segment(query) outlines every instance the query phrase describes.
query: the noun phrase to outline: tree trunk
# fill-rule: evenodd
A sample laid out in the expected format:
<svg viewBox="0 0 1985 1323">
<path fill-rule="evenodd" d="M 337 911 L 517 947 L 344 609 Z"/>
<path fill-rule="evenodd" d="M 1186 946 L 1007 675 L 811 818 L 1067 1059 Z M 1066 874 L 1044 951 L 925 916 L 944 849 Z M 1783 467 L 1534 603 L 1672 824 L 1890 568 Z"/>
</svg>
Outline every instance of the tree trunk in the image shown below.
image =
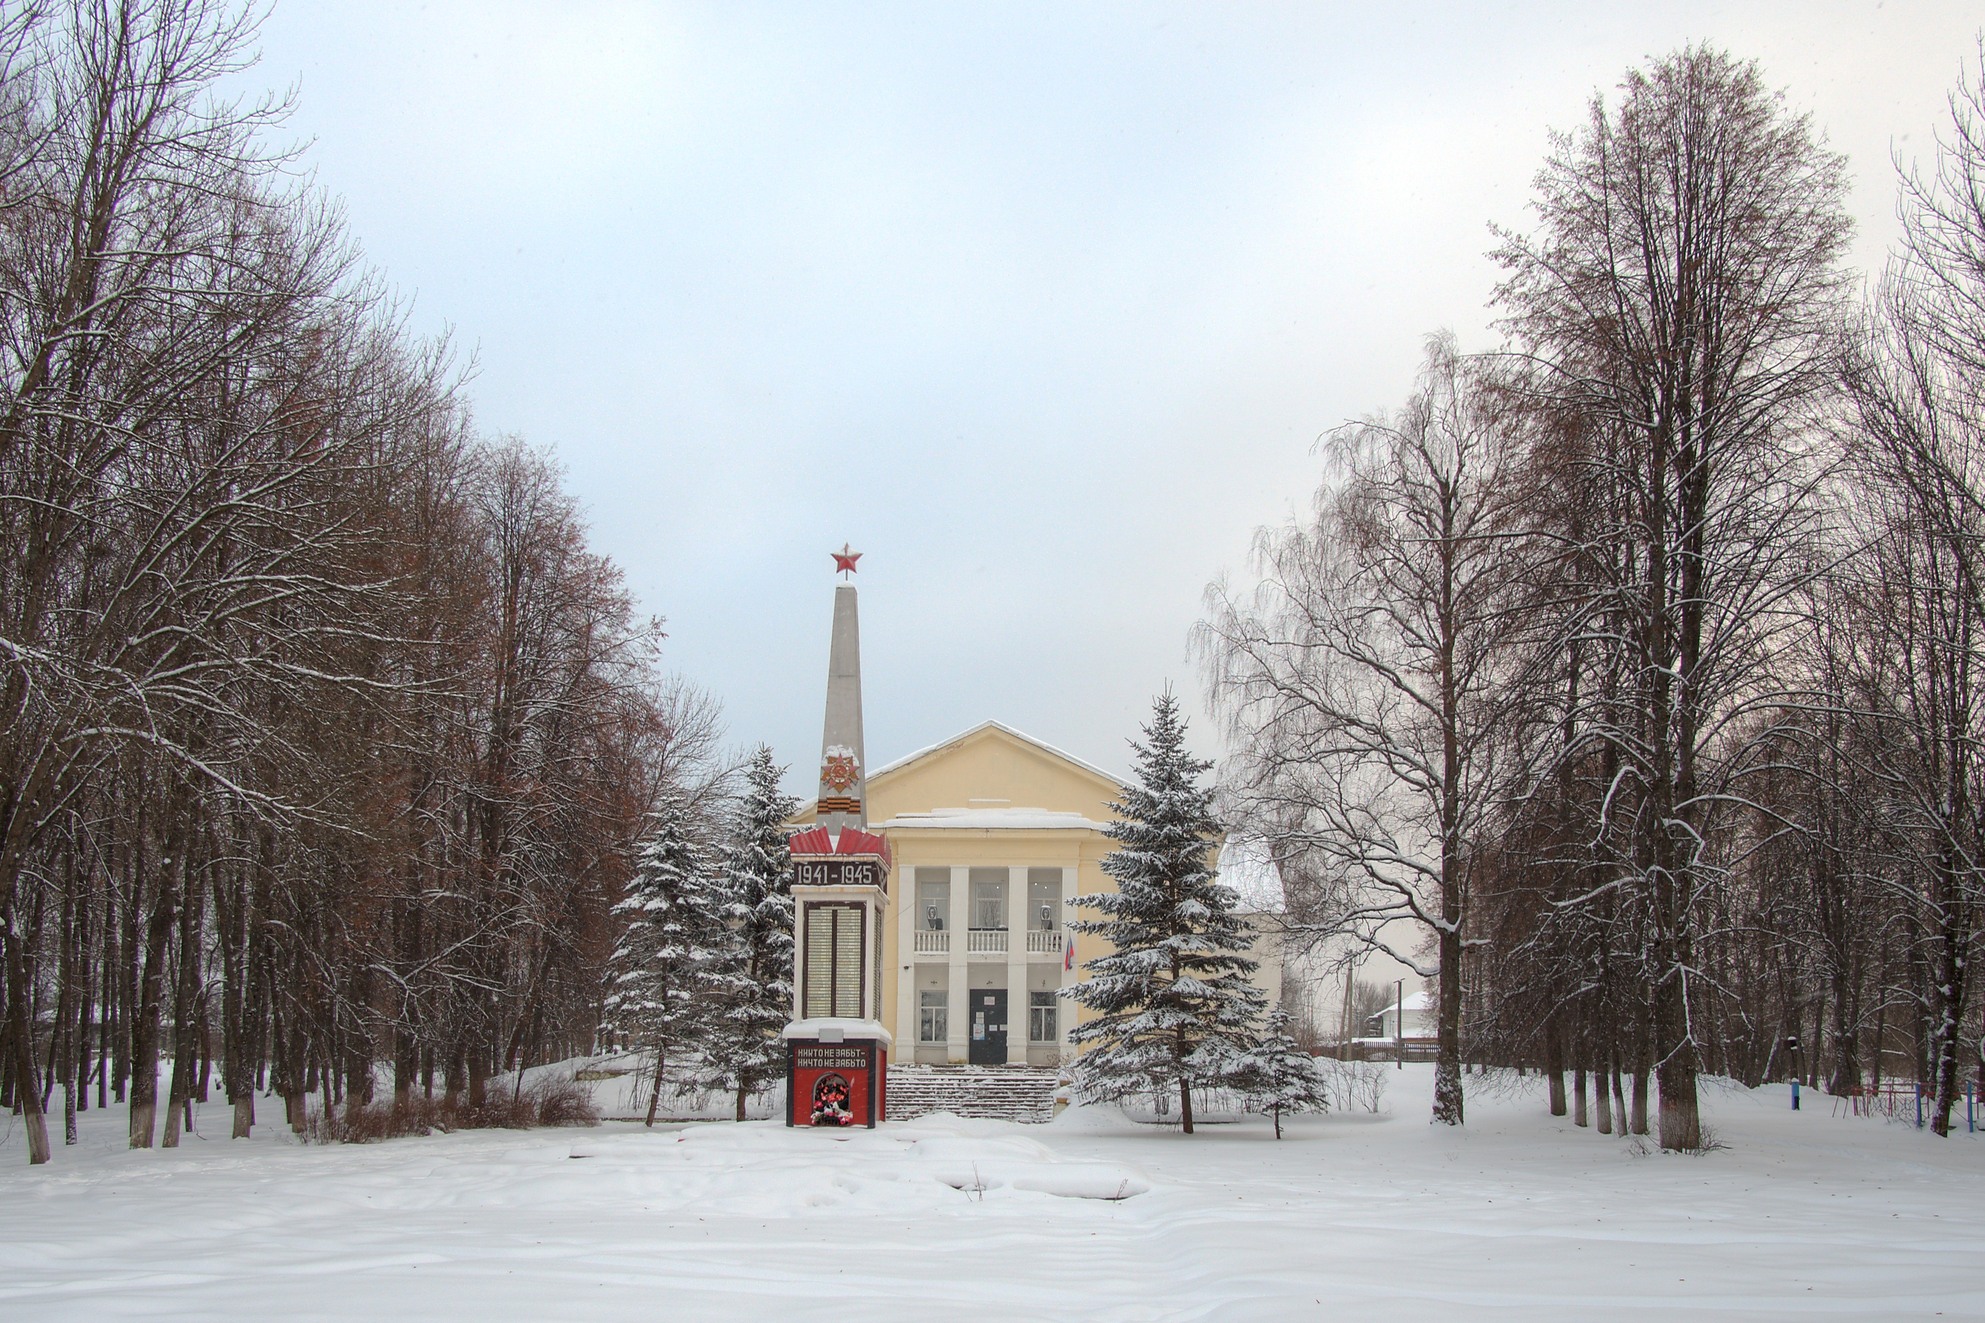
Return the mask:
<svg viewBox="0 0 1985 1323">
<path fill-rule="evenodd" d="M 1947 917 L 1941 926 L 1938 944 L 1938 984 L 1936 990 L 1937 1017 L 1934 1023 L 1934 1101 L 1930 1129 L 1941 1138 L 1951 1134 L 1951 1116 L 1958 1097 L 1960 1016 L 1965 994 L 1965 947 L 1970 939 L 1969 926 Z"/>
<path fill-rule="evenodd" d="M 13 1073 L 15 1100 L 22 1114 L 30 1166 L 49 1163 L 51 1152 L 27 1013 L 31 982 L 27 968 L 24 934 L 14 926 L 11 910 L 0 914 L 0 936 L 5 938 L 7 993 L 7 1036 Z"/>
<path fill-rule="evenodd" d="M 1545 1034 L 1545 1071 L 1547 1078 L 1550 1115 L 1561 1117 L 1567 1115 L 1567 1105 L 1564 1074 L 1565 1070 L 1563 1038 L 1557 1027 L 1553 1024 Z"/>
<path fill-rule="evenodd" d="M 1188 1052 L 1185 1030 L 1182 1024 L 1177 1030 L 1173 1046 L 1174 1066 L 1178 1073 L 1179 1090 L 1181 1107 L 1182 1133 L 1189 1135 L 1194 1132 L 1190 1079 L 1185 1069 Z M 1172 974 L 1175 982 L 1180 974 L 1178 957 L 1175 953 L 1172 958 Z"/>
<path fill-rule="evenodd" d="M 132 1048 L 129 1125 L 129 1147 L 152 1148 L 154 1141 L 157 1105 L 158 1063 L 164 993 L 166 949 L 176 916 L 177 880 L 182 865 L 176 841 L 168 840 L 166 857 L 160 860 L 158 887 L 146 932 L 143 970 L 131 1024 Z"/>
<path fill-rule="evenodd" d="M 1680 965 L 1670 961 L 1654 989 L 1654 1002 L 1657 1050 L 1661 1053 L 1655 1073 L 1659 1089 L 1659 1144 L 1664 1150 L 1695 1151 L 1702 1147 L 1695 1050 L 1688 1028 L 1685 1001 L 1685 984 Z"/>
<path fill-rule="evenodd" d="M 78 933 L 77 1005 L 72 1025 L 72 1047 L 69 1080 L 73 1087 L 72 1111 L 79 1112 L 88 1110 L 88 1084 L 92 1054 L 90 1031 L 94 1016 L 95 970 L 93 963 L 96 935 L 92 932 L 94 915 L 91 901 L 96 875 L 93 870 L 88 874 L 93 889 L 83 892 L 79 904 Z"/>
<path fill-rule="evenodd" d="M 1888 998 L 1885 992 L 1878 999 L 1878 1009 L 1871 1044 L 1871 1087 L 1879 1091 L 1883 1079 L 1887 1034 L 1887 1018 Z"/>
<path fill-rule="evenodd" d="M 197 1061 L 199 1004 L 202 981 L 201 939 L 204 914 L 204 888 L 195 884 L 191 869 L 182 869 L 184 897 L 179 916 L 179 972 L 174 999 L 174 1057 L 162 1147 L 177 1148 L 183 1124 L 189 1124 Z"/>
<path fill-rule="evenodd" d="M 233 867 L 215 878 L 215 925 L 221 937 L 221 1025 L 223 1081 L 232 1110 L 231 1139 L 249 1138 L 254 1124 L 254 1096 L 262 1051 L 263 1002 L 259 994 L 261 945 L 251 918 L 254 890 L 244 867 Z M 262 856 L 266 864 L 268 833 L 258 833 L 263 839 Z"/>
<path fill-rule="evenodd" d="M 65 1146 L 73 1146 L 77 1141 L 75 1085 L 75 1062 L 77 1051 L 76 1009 L 80 998 L 78 966 L 82 936 L 79 931 L 78 893 L 79 889 L 79 872 L 72 850 L 67 862 L 63 908 L 60 957 L 58 967 L 58 992 L 48 1085 L 60 1080 L 62 1086 Z"/>
<path fill-rule="evenodd" d="M 1574 1110 L 1573 1114 L 1574 1124 L 1579 1127 L 1588 1127 L 1587 1100 L 1587 1073 L 1584 1065 L 1575 1067 L 1573 1084 L 1574 1096 Z"/>
<path fill-rule="evenodd" d="M 108 1092 L 112 1070 L 112 1041 L 116 1016 L 116 948 L 115 925 L 108 894 L 106 894 L 104 922 L 105 952 L 100 971 L 101 993 L 99 1000 L 97 1031 L 96 1106 L 100 1110 L 107 1110 L 109 1103 Z"/>
<path fill-rule="evenodd" d="M 1461 1006 L 1461 951 L 1459 883 L 1451 880 L 1444 888 L 1444 920 L 1439 936 L 1439 968 L 1436 982 L 1438 1003 L 1437 1053 L 1431 1121 L 1439 1124 L 1462 1125 L 1465 1117 L 1459 1041 L 1459 1025 Z M 1443 872 L 1455 870 L 1459 862 L 1451 857 L 1443 861 Z"/>
<path fill-rule="evenodd" d="M 655 1076 L 645 1122 L 647 1128 L 652 1128 L 656 1118 L 664 1074 L 666 1050 L 666 1044 L 658 1044 L 655 1068 Z"/>
<path fill-rule="evenodd" d="M 130 1009 L 135 981 L 131 973 L 135 947 L 135 898 L 129 885 L 121 890 L 126 903 L 119 909 L 116 890 L 106 896 L 107 951 L 104 974 L 106 1008 L 99 1050 L 108 1058 L 108 1066 L 99 1082 L 99 1106 L 107 1108 L 110 1102 L 125 1103 L 130 1041 Z M 127 867 L 125 880 L 129 883 L 132 875 Z M 106 1100 L 105 1088 L 111 1091 Z"/>
<path fill-rule="evenodd" d="M 419 1055 L 414 1036 L 403 1023 L 395 1029 L 394 1072 L 394 1093 L 393 1106 L 395 1111 L 404 1112 L 410 1107 L 414 1087 L 417 1081 Z M 406 1016 L 409 1008 L 403 1003 L 402 1016 Z"/>
<path fill-rule="evenodd" d="M 1831 979 L 1831 1040 L 1833 1067 L 1827 1088 L 1830 1094 L 1837 1097 L 1846 1097 L 1858 1092 L 1863 1081 L 1859 1051 L 1858 1016 L 1853 1005 L 1853 984 L 1843 960 L 1836 960 Z"/>
</svg>

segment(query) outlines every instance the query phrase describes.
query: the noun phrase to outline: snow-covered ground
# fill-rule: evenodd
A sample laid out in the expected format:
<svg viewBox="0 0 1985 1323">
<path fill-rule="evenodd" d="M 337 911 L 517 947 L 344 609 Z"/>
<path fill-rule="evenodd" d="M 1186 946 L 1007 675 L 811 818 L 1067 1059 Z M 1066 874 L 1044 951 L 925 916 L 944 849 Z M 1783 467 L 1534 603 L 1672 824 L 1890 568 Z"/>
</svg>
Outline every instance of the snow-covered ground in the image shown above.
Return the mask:
<svg viewBox="0 0 1985 1323">
<path fill-rule="evenodd" d="M 225 1107 L 207 1107 L 197 1136 L 175 1152 L 122 1149 L 122 1110 L 88 1114 L 83 1144 L 29 1170 L 17 1121 L 0 1137 L 0 1320 L 183 1317 L 514 1319 L 1413 1319 L 1500 1316 L 1523 1319 L 1985 1316 L 1985 1137 L 1937 1138 L 1877 1120 L 1836 1117 L 1823 1096 L 1792 1114 L 1783 1089 L 1711 1089 L 1705 1111 L 1726 1149 L 1698 1157 L 1666 1156 L 1547 1117 L 1534 1091 L 1470 1098 L 1470 1125 L 1455 1134 L 1425 1124 L 1430 1067 L 1408 1067 L 1387 1090 L 1388 1114 L 1296 1118 L 1279 1144 L 1260 1120 L 1206 1127 L 1190 1138 L 1087 1108 L 1036 1128 L 935 1117 L 864 1132 L 790 1131 L 772 1122 L 467 1133 L 348 1147 L 301 1147 L 273 1125 L 252 1141 L 229 1142 Z"/>
</svg>

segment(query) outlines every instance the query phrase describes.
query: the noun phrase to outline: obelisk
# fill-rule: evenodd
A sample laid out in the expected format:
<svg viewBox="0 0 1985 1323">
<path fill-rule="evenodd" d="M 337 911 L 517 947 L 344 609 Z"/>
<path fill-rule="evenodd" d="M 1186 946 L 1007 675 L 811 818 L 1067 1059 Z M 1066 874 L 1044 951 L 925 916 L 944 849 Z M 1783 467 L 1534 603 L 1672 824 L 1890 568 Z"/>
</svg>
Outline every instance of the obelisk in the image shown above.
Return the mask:
<svg viewBox="0 0 1985 1323">
<path fill-rule="evenodd" d="M 858 617 L 855 587 L 847 582 L 836 586 L 818 793 L 812 825 L 789 838 L 795 922 L 793 1018 L 782 1032 L 788 1048 L 787 1125 L 804 1126 L 875 1125 L 886 1117 L 887 1057 L 893 1038 L 878 1017 L 884 996 L 883 961 L 890 850 L 884 837 L 867 829 Z M 837 573 L 853 575 L 860 555 L 846 547 L 833 555 Z"/>
<path fill-rule="evenodd" d="M 834 604 L 816 819 L 834 837 L 847 827 L 866 828 L 865 771 L 857 590 L 850 581 L 836 586 Z M 860 554 L 846 550 L 834 553 L 839 573 L 852 573 Z"/>
</svg>

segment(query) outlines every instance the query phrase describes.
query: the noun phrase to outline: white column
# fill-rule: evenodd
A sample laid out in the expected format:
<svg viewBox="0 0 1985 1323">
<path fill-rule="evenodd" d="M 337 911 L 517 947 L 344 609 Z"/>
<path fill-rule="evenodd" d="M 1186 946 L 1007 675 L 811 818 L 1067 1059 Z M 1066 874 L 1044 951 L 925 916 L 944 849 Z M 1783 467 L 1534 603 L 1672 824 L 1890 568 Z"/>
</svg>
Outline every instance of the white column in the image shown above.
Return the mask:
<svg viewBox="0 0 1985 1323">
<path fill-rule="evenodd" d="M 1062 929 L 1064 945 L 1063 959 L 1057 964 L 1056 987 L 1065 987 L 1081 979 L 1080 965 L 1081 953 L 1077 952 L 1076 970 L 1064 972 L 1067 961 L 1066 946 L 1076 941 L 1075 934 L 1067 930 L 1067 922 L 1074 914 L 1065 903 L 1077 893 L 1079 869 L 1065 866 L 1061 871 L 1060 899 L 1058 924 Z M 1072 1051 L 1069 1039 L 1076 1017 L 1076 1004 L 1065 999 L 1059 999 L 1057 1005 L 1057 1031 L 1058 1045 L 1063 1056 L 1067 1057 Z"/>
<path fill-rule="evenodd" d="M 950 869 L 950 881 L 947 923 L 950 933 L 948 941 L 948 985 L 947 994 L 948 1016 L 946 1055 L 949 1062 L 962 1063 L 968 1061 L 969 1041 L 967 946 L 969 872 L 965 866 L 955 866 Z"/>
<path fill-rule="evenodd" d="M 894 1059 L 907 1062 L 914 1060 L 919 1022 L 914 930 L 916 919 L 914 868 L 898 866 L 894 896 L 897 912 L 897 981 Z"/>
<path fill-rule="evenodd" d="M 1007 1063 L 1024 1065 L 1027 1061 L 1028 1027 L 1028 970 L 1027 939 L 1028 869 L 1024 867 L 1008 867 L 1007 911 L 1008 939 L 1007 962 L 1008 1013 L 1007 1040 Z"/>
</svg>

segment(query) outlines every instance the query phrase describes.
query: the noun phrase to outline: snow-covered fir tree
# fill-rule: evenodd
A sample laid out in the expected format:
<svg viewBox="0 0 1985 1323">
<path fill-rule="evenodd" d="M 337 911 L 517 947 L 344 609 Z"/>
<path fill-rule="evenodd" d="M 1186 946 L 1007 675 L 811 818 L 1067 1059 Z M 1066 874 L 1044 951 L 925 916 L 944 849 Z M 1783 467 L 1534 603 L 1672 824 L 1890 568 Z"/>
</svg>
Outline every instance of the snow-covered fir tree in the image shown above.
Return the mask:
<svg viewBox="0 0 1985 1323">
<path fill-rule="evenodd" d="M 1328 1091 L 1311 1055 L 1296 1042 L 1290 1030 L 1291 1016 L 1280 1006 L 1271 1013 L 1257 1046 L 1238 1065 L 1228 1084 L 1248 1097 L 1251 1108 L 1272 1116 L 1276 1139 L 1282 1138 L 1282 1117 L 1287 1113 L 1328 1111 Z"/>
<path fill-rule="evenodd" d="M 1158 699 L 1142 745 L 1135 742 L 1135 784 L 1123 785 L 1108 836 L 1119 845 L 1101 864 L 1119 890 L 1077 897 L 1072 904 L 1103 916 L 1070 922 L 1073 932 L 1103 937 L 1114 951 L 1084 963 L 1085 978 L 1062 994 L 1100 1014 L 1071 1033 L 1071 1043 L 1092 1045 L 1077 1064 L 1078 1078 L 1089 1096 L 1109 1098 L 1176 1088 L 1185 1133 L 1193 1132 L 1192 1088 L 1220 1083 L 1256 1047 L 1253 1029 L 1266 1000 L 1249 978 L 1258 963 L 1247 956 L 1254 933 L 1237 912 L 1237 893 L 1220 883 L 1211 863 L 1219 826 L 1212 813 L 1212 793 L 1198 782 L 1211 763 L 1193 758 L 1185 747 L 1185 725 L 1169 692 Z"/>
<path fill-rule="evenodd" d="M 799 802 L 778 788 L 783 769 L 775 765 L 770 749 L 760 745 L 746 768 L 744 789 L 723 871 L 727 939 L 725 957 L 713 974 L 714 1031 L 705 1050 L 707 1083 L 735 1092 L 737 1120 L 744 1120 L 749 1098 L 784 1073 L 785 1064 L 780 1032 L 791 1017 L 794 913 L 786 825 Z"/>
<path fill-rule="evenodd" d="M 726 893 L 709 853 L 698 843 L 692 807 L 678 790 L 669 788 L 651 814 L 624 897 L 612 911 L 627 922 L 610 962 L 605 1018 L 612 1030 L 655 1054 L 655 1076 L 645 1122 L 653 1126 L 668 1062 L 699 1046 L 711 1034 L 711 974 L 727 949 Z"/>
</svg>

